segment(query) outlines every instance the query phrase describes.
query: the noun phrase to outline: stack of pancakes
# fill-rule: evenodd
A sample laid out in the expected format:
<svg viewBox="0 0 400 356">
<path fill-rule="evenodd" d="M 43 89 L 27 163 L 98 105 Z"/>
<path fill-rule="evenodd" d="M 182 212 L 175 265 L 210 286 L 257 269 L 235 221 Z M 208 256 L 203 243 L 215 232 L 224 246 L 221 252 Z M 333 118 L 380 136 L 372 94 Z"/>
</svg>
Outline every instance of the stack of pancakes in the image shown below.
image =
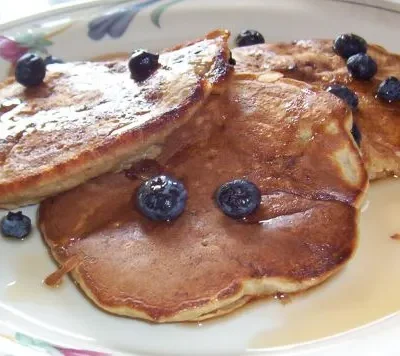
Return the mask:
<svg viewBox="0 0 400 356">
<path fill-rule="evenodd" d="M 368 185 L 368 178 L 378 178 L 399 172 L 400 104 L 383 104 L 372 97 L 373 82 L 359 83 L 348 78 L 343 60 L 331 51 L 331 41 L 303 41 L 287 44 L 249 46 L 233 50 L 236 66 L 231 65 L 227 31 L 214 31 L 204 38 L 170 49 L 160 55 L 160 68 L 143 83 L 135 83 L 129 76 L 125 59 L 99 63 L 82 62 L 50 65 L 44 84 L 37 89 L 24 89 L 10 78 L 0 87 L 0 99 L 16 102 L 1 118 L 2 138 L 0 146 L 0 206 L 8 207 L 40 201 L 39 227 L 51 253 L 95 304 L 112 313 L 159 322 L 201 320 L 228 313 L 257 297 L 298 292 L 319 284 L 335 273 L 349 261 L 357 246 L 359 209 Z M 135 192 L 142 180 L 162 172 L 175 177 L 185 184 L 189 197 L 184 213 L 172 223 L 153 222 L 140 215 L 134 203 Z M 215 191 L 222 183 L 239 178 L 248 179 L 257 185 L 262 194 L 261 206 L 253 216 L 237 221 L 223 214 L 212 199 Z M 360 99 L 360 110 L 353 114 L 343 101 L 323 89 L 332 81 L 345 83 L 356 91 Z M 372 46 L 370 50 L 379 63 L 378 77 L 399 74 L 400 61 L 380 48 Z M 363 134 L 360 151 L 351 134 L 354 119 Z"/>
<path fill-rule="evenodd" d="M 361 132 L 361 149 L 363 160 L 371 180 L 377 179 L 400 174 L 400 103 L 388 103 L 375 97 L 379 84 L 391 75 L 400 79 L 400 56 L 388 52 L 383 48 L 377 45 L 368 45 L 368 54 L 377 62 L 378 72 L 371 80 L 363 81 L 353 79 L 349 74 L 346 67 L 346 61 L 335 53 L 332 47 L 332 40 L 301 40 L 290 43 L 262 44 L 233 49 L 233 53 L 239 65 L 235 68 L 237 73 L 279 73 L 285 77 L 303 81 L 308 83 L 324 91 L 332 83 L 345 85 L 355 92 L 359 98 L 358 110 L 354 114 L 354 121 Z"/>
</svg>

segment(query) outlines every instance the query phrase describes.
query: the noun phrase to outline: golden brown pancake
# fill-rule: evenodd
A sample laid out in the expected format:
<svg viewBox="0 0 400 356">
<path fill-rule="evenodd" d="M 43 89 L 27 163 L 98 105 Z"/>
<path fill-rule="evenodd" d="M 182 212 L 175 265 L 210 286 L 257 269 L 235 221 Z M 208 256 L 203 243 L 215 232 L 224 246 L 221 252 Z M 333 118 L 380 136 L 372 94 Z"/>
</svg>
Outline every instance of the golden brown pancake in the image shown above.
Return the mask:
<svg viewBox="0 0 400 356">
<path fill-rule="evenodd" d="M 53 65 L 49 66 L 44 83 L 38 87 L 26 89 L 11 78 L 0 85 L 0 207 L 10 207 L 37 202 L 47 196 L 67 190 L 103 173 L 120 170 L 124 166 L 142 157 L 154 158 L 158 156 L 166 139 L 193 117 L 194 112 L 202 106 L 212 92 L 221 93 L 225 88 L 232 69 L 228 62 L 230 53 L 227 44 L 229 33 L 225 31 L 215 31 L 204 38 L 162 53 L 159 60 L 160 66 L 148 79 L 140 83 L 131 79 L 126 60 L 103 62 L 79 62 Z"/>
<path fill-rule="evenodd" d="M 227 313 L 254 298 L 279 292 L 292 293 L 317 285 L 340 269 L 352 257 L 357 241 L 358 206 L 368 184 L 367 175 L 354 142 L 350 137 L 351 113 L 340 100 L 325 92 L 317 93 L 306 84 L 288 79 L 271 83 L 255 80 L 236 80 L 225 94 L 211 100 L 197 116 L 206 121 L 210 115 L 222 123 L 214 128 L 211 138 L 193 144 L 162 163 L 162 171 L 183 181 L 188 191 L 189 198 L 184 213 L 172 223 L 157 223 L 144 217 L 134 205 L 134 194 L 141 181 L 127 178 L 133 174 L 107 174 L 41 203 L 39 214 L 40 230 L 54 258 L 62 265 L 76 258 L 81 262 L 72 270 L 72 277 L 94 303 L 112 313 L 159 322 L 169 322 L 206 319 Z M 238 222 L 228 217 L 215 206 L 213 194 L 220 185 L 235 178 L 246 178 L 257 184 L 262 193 L 262 203 L 256 214 Z"/>
<path fill-rule="evenodd" d="M 359 108 L 354 114 L 354 120 L 362 134 L 361 149 L 370 179 L 375 179 L 387 176 L 400 174 L 400 103 L 387 103 L 375 97 L 380 82 L 390 76 L 400 77 L 400 56 L 388 52 L 380 46 L 374 45 L 369 46 L 368 52 L 376 61 L 378 65 L 378 72 L 372 80 L 368 81 L 354 80 L 349 76 L 344 59 L 334 53 L 332 46 L 332 40 L 303 40 L 290 43 L 264 44 L 233 49 L 233 55 L 237 61 L 236 72 L 241 73 L 257 73 L 269 71 L 280 72 L 286 77 L 304 81 L 325 89 L 332 83 L 344 84 L 354 91 L 359 97 Z"/>
</svg>

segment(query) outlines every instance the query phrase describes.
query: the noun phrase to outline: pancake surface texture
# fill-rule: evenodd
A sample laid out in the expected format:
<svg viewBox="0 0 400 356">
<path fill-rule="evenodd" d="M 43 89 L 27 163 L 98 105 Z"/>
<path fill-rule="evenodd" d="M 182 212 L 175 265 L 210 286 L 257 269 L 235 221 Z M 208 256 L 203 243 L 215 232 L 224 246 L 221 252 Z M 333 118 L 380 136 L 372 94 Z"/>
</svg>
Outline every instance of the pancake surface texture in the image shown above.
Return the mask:
<svg viewBox="0 0 400 356">
<path fill-rule="evenodd" d="M 37 87 L 26 89 L 10 78 L 0 86 L 0 207 L 13 207 L 39 201 L 45 197 L 67 190 L 103 173 L 115 171 L 141 157 L 156 158 L 160 152 L 164 141 L 183 125 L 189 122 L 195 111 L 199 109 L 212 92 L 221 93 L 225 88 L 232 70 L 228 62 L 230 52 L 227 45 L 228 31 L 215 31 L 204 38 L 160 54 L 158 69 L 148 78 L 139 83 L 131 79 L 126 60 L 106 62 L 80 62 L 49 65 L 44 83 Z"/>
<path fill-rule="evenodd" d="M 358 110 L 354 112 L 354 120 L 362 134 L 361 143 L 361 149 L 370 180 L 392 175 L 400 175 L 400 102 L 387 103 L 375 97 L 377 89 L 382 80 L 390 76 L 400 77 L 400 56 L 388 52 L 378 45 L 369 45 L 368 54 L 377 62 L 378 71 L 372 80 L 367 81 L 353 80 L 348 73 L 345 60 L 336 54 L 332 48 L 332 40 L 302 40 L 289 43 L 263 44 L 233 49 L 233 57 L 237 60 L 236 72 L 241 73 L 256 73 L 273 71 L 281 73 L 286 77 L 304 81 L 325 89 L 332 83 L 345 84 L 359 96 Z"/>
<path fill-rule="evenodd" d="M 264 79 L 235 80 L 221 97 L 212 98 L 196 116 L 207 121 L 209 115 L 220 121 L 209 139 L 197 142 L 163 162 L 162 171 L 179 179 L 185 184 L 189 197 L 184 213 L 172 223 L 157 223 L 144 218 L 134 205 L 134 194 L 141 180 L 130 179 L 123 173 L 103 175 L 68 192 L 47 199 L 40 205 L 39 224 L 45 241 L 55 259 L 62 265 L 76 257 L 80 262 L 72 271 L 72 275 L 84 292 L 100 307 L 112 313 L 161 322 L 200 320 L 227 313 L 256 297 L 280 292 L 289 293 L 300 291 L 320 283 L 337 271 L 350 259 L 357 243 L 358 206 L 368 184 L 367 175 L 354 141 L 350 138 L 351 114 L 340 100 L 325 92 L 316 92 L 306 84 L 288 79 L 269 82 Z M 262 192 L 262 202 L 258 211 L 241 222 L 226 216 L 217 208 L 213 198 L 214 193 L 221 184 L 236 178 L 245 178 L 255 183 Z"/>
</svg>

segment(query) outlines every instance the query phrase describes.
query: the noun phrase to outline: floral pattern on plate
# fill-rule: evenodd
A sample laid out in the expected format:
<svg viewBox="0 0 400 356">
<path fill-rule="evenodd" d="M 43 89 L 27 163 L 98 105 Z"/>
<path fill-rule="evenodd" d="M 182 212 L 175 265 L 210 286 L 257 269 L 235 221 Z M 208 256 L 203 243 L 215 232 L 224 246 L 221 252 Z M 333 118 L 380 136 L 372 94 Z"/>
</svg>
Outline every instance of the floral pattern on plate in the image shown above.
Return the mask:
<svg viewBox="0 0 400 356">
<path fill-rule="evenodd" d="M 109 12 L 95 18 L 88 23 L 88 36 L 93 40 L 99 40 L 108 35 L 112 38 L 120 38 L 126 31 L 131 22 L 140 11 L 155 4 L 159 4 L 150 12 L 150 17 L 151 21 L 156 27 L 161 28 L 160 19 L 163 13 L 170 7 L 185 0 L 142 0 L 130 5 L 126 7 L 114 9 Z M 42 56 L 46 57 L 50 55 L 48 49 L 53 43 L 51 38 L 69 28 L 72 24 L 70 23 L 49 33 L 34 29 L 30 29 L 13 37 L 0 35 L 0 58 L 14 64 L 24 54 L 28 52 L 34 52 Z"/>
<path fill-rule="evenodd" d="M 156 27 L 161 28 L 160 19 L 163 13 L 171 6 L 185 0 L 144 0 L 136 2 L 128 7 L 115 9 L 90 21 L 88 25 L 88 35 L 93 40 L 99 40 L 108 35 L 112 38 L 118 38 L 123 35 L 134 18 L 142 10 L 154 4 L 160 3 L 150 12 L 150 20 Z M 45 58 L 51 56 L 49 49 L 54 43 L 52 38 L 69 29 L 74 22 L 68 21 L 60 26 L 52 27 L 51 30 L 45 30 L 40 26 L 35 26 L 23 32 L 19 32 L 12 36 L 0 35 L 0 58 L 14 65 L 21 56 L 28 52 L 34 52 Z M 45 354 L 55 356 L 109 356 L 112 354 L 95 351 L 74 349 L 57 346 L 49 343 L 18 332 L 13 335 L 9 329 L 0 332 L 0 339 L 7 340 L 15 344 L 30 350 L 36 354 Z M 0 349 L 0 355 L 13 356 L 13 352 L 4 354 Z"/>
<path fill-rule="evenodd" d="M 88 25 L 88 36 L 94 40 L 99 40 L 108 35 L 112 38 L 118 38 L 123 35 L 134 18 L 140 11 L 157 3 L 161 3 L 151 12 L 150 16 L 152 23 L 156 26 L 160 28 L 160 17 L 169 7 L 185 0 L 172 0 L 168 1 L 160 0 L 143 0 L 145 1 L 136 2 L 130 6 L 113 10 L 90 21 Z"/>
<path fill-rule="evenodd" d="M 48 49 L 53 43 L 51 38 L 65 31 L 72 25 L 69 22 L 55 29 L 50 32 L 46 32 L 41 29 L 30 29 L 25 32 L 19 33 L 12 37 L 0 35 L 0 58 L 12 63 L 13 64 L 24 54 L 28 52 L 33 52 L 45 57 L 50 55 Z"/>
<path fill-rule="evenodd" d="M 7 339 L 27 348 L 38 351 L 38 352 L 54 356 L 111 356 L 111 354 L 102 352 L 94 351 L 73 349 L 56 346 L 38 339 L 17 332 L 14 336 L 0 334 L 0 338 Z M 7 354 L 7 356 L 12 356 L 12 354 Z"/>
</svg>

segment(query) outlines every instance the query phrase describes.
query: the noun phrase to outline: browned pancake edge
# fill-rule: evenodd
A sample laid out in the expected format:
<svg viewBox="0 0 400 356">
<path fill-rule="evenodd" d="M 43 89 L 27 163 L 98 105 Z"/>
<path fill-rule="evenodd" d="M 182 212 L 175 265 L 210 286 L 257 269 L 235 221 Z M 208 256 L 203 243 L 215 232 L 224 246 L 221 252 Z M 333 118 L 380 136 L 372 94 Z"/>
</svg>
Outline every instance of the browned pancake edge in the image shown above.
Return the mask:
<svg viewBox="0 0 400 356">
<path fill-rule="evenodd" d="M 325 89 L 332 83 L 345 84 L 359 96 L 359 108 L 354 114 L 354 120 L 362 134 L 361 147 L 363 158 L 371 180 L 400 174 L 400 103 L 386 103 L 374 97 L 380 82 L 390 76 L 400 77 L 400 56 L 389 52 L 380 46 L 372 44 L 368 46 L 368 54 L 374 58 L 378 65 L 378 73 L 371 81 L 361 81 L 352 79 L 347 72 L 345 60 L 335 54 L 332 48 L 332 40 L 300 40 L 289 43 L 263 44 L 233 49 L 233 54 L 237 61 L 236 72 L 241 73 L 256 73 L 272 71 L 282 73 L 285 77 L 297 79 Z"/>
<path fill-rule="evenodd" d="M 222 93 L 231 76 L 233 70 L 229 63 L 230 52 L 227 43 L 229 32 L 220 30 L 211 35 L 193 42 L 190 47 L 182 47 L 174 52 L 164 52 L 160 57 L 171 62 L 160 68 L 146 81 L 138 84 L 131 80 L 125 61 L 72 63 L 50 66 L 44 84 L 36 88 L 24 89 L 10 78 L 0 86 L 0 104 L 7 100 L 18 100 L 21 104 L 16 107 L 17 112 L 3 112 L 2 120 L 7 115 L 19 119 L 15 126 L 11 119 L 6 125 L 0 145 L 0 207 L 9 208 L 36 202 L 47 196 L 69 189 L 89 179 L 110 171 L 115 171 L 144 156 L 154 158 L 161 152 L 164 141 L 191 118 L 212 93 Z M 201 63 L 202 47 L 215 48 L 215 53 L 210 53 L 207 64 Z M 175 70 L 180 68 L 181 62 L 187 66 L 187 84 Z M 186 51 L 194 58 L 199 57 L 199 64 L 187 65 Z M 18 131 L 20 124 L 25 126 Z"/>
<path fill-rule="evenodd" d="M 184 214 L 170 224 L 156 223 L 145 218 L 135 208 L 133 195 L 141 181 L 128 179 L 124 174 L 108 174 L 90 181 L 70 191 L 45 200 L 40 206 L 39 225 L 45 241 L 55 259 L 61 264 L 78 255 L 82 263 L 72 271 L 73 278 L 96 305 L 112 313 L 159 322 L 187 321 L 207 318 L 230 312 L 255 297 L 273 294 L 277 292 L 295 293 L 323 282 L 347 263 L 357 247 L 358 227 L 358 206 L 369 182 L 358 151 L 348 132 L 349 112 L 341 101 L 327 93 L 316 91 L 306 84 L 291 80 L 280 80 L 270 83 L 253 80 L 234 81 L 230 89 L 218 99 L 214 98 L 198 115 L 204 119 L 208 116 L 227 117 L 209 139 L 196 143 L 167 159 L 164 165 L 165 172 L 183 181 L 188 190 L 189 199 Z M 263 195 L 260 209 L 245 221 L 236 221 L 224 215 L 214 204 L 213 195 L 219 185 L 234 178 L 246 178 L 257 184 Z"/>
</svg>

